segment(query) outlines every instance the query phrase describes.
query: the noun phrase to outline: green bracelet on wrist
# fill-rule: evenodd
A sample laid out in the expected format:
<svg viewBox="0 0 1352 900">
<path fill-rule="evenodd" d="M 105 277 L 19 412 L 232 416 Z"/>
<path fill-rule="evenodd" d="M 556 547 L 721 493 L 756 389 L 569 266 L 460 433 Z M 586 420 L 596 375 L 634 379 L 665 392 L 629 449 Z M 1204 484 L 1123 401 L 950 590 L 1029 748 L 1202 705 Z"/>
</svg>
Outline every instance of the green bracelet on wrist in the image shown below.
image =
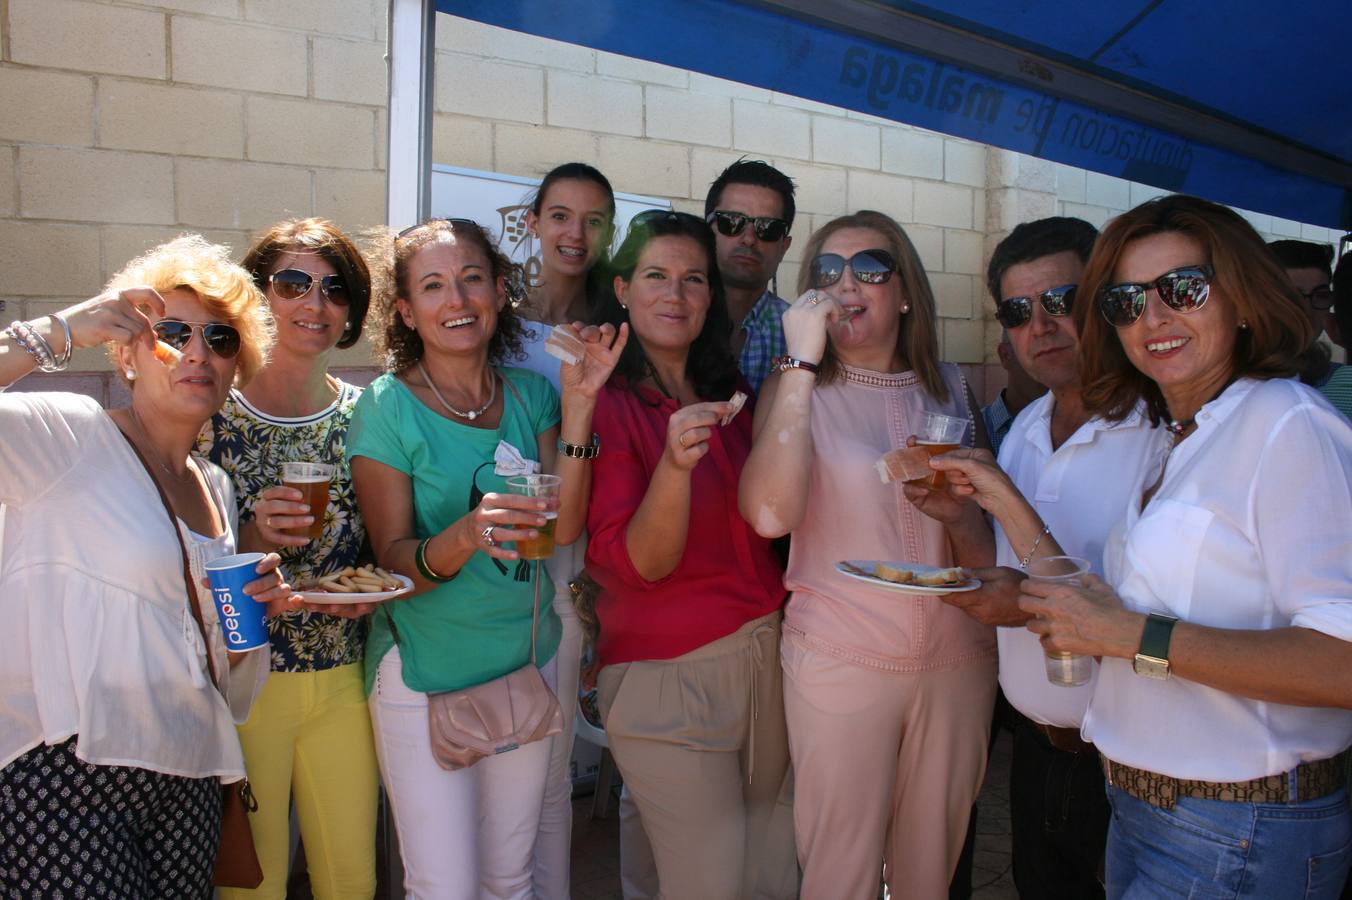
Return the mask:
<svg viewBox="0 0 1352 900">
<path fill-rule="evenodd" d="M 443 576 L 433 571 L 426 560 L 426 549 L 431 539 L 430 537 L 422 540 L 415 551 L 415 564 L 419 572 L 426 580 L 438 583 L 443 583 L 451 581 L 459 574 L 458 570 L 450 575 Z"/>
</svg>

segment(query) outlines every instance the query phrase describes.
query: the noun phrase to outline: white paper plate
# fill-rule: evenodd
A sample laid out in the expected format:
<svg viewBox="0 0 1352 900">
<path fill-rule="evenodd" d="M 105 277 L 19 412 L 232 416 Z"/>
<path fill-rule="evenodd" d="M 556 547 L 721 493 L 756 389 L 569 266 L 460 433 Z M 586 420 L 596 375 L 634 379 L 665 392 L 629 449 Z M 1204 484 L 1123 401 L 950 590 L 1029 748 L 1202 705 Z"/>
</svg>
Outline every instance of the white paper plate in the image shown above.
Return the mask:
<svg viewBox="0 0 1352 900">
<path fill-rule="evenodd" d="M 973 578 L 956 585 L 930 586 L 910 584 L 901 584 L 850 570 L 847 566 L 852 566 L 871 573 L 877 560 L 849 560 L 836 563 L 836 570 L 847 577 L 878 587 L 903 593 L 940 595 L 949 593 L 971 591 L 981 587 L 981 582 L 977 579 Z M 930 566 L 916 563 L 885 560 L 880 561 L 895 568 L 909 570 L 917 574 L 923 574 L 939 571 L 940 567 Z"/>
<path fill-rule="evenodd" d="M 395 573 L 391 573 L 393 578 L 399 581 L 402 585 L 399 589 L 380 592 L 364 593 L 334 593 L 323 591 L 301 591 L 297 593 L 307 602 L 321 604 L 355 604 L 376 602 L 390 599 L 409 593 L 413 588 L 413 582 L 408 577 Z"/>
</svg>

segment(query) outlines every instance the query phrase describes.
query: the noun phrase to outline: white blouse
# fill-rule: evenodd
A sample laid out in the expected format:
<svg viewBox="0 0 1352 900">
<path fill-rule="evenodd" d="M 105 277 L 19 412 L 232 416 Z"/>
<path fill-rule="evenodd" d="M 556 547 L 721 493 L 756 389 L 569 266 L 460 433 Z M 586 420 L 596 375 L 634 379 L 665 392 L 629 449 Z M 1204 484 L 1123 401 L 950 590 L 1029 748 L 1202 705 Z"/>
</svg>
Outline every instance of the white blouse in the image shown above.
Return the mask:
<svg viewBox="0 0 1352 900">
<path fill-rule="evenodd" d="M 1265 630 L 1294 625 L 1352 642 L 1352 425 L 1312 389 L 1291 380 L 1243 380 L 1238 381 L 1198 413 L 1196 431 L 1168 452 L 1172 438 L 1163 428 L 1136 478 L 1125 520 L 1113 533 L 1105 550 L 1105 574 L 1128 608 L 1163 613 L 1215 628 Z M 1113 658 L 1102 662 L 1082 732 L 1108 759 L 1178 778 L 1225 782 L 1246 780 L 1284 772 L 1303 762 L 1332 757 L 1352 743 L 1352 710 L 1302 707 L 1248 699 L 1175 676 L 1162 682 L 1135 675 L 1130 660 Z M 1164 465 L 1164 480 L 1146 508 L 1141 509 L 1140 496 Z"/>
<path fill-rule="evenodd" d="M 251 652 L 231 670 L 213 601 L 200 586 L 205 561 L 233 552 L 234 504 L 229 480 L 220 469 L 199 459 L 221 519 L 232 527 L 220 537 L 196 541 L 182 521 L 175 522 L 187 544 L 196 595 L 222 684 L 220 693 L 210 682 L 202 639 L 187 605 L 179 544 L 154 483 L 111 418 L 93 400 L 72 393 L 0 393 L 0 614 L 7 636 L 0 658 L 0 768 L 42 743 L 54 744 L 78 734 L 78 756 L 88 763 L 131 766 L 187 777 L 220 776 L 226 783 L 244 777 L 243 757 L 234 725 L 243 722 L 268 673 L 267 648 Z"/>
</svg>

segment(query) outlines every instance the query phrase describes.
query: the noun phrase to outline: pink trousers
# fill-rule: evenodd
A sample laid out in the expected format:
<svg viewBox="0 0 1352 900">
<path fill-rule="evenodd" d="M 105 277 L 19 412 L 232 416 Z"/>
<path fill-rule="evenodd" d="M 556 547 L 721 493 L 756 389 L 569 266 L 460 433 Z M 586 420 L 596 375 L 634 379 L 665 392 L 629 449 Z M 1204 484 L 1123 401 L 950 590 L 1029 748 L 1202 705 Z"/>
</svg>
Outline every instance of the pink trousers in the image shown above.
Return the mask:
<svg viewBox="0 0 1352 900">
<path fill-rule="evenodd" d="M 854 664 L 808 647 L 786 631 L 782 646 L 786 721 L 795 780 L 794 821 L 798 857 L 803 870 L 801 900 L 870 900 L 877 897 L 880 865 L 884 867 L 891 896 L 908 900 L 944 900 L 964 841 L 970 810 L 984 777 L 990 724 L 997 683 L 995 658 L 975 660 L 947 670 L 916 673 L 889 672 Z"/>
</svg>

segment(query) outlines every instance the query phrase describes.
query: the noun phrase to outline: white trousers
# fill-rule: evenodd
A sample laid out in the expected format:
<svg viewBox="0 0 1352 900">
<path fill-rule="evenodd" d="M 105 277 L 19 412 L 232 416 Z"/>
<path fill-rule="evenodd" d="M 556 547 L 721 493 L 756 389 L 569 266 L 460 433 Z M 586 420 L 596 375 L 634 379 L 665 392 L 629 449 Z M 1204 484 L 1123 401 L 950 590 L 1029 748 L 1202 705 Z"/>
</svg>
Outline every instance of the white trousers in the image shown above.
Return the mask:
<svg viewBox="0 0 1352 900">
<path fill-rule="evenodd" d="M 470 900 L 532 897 L 532 860 L 554 738 L 534 742 L 457 771 L 442 770 L 431 754 L 426 694 L 408 689 L 402 678 L 398 647 L 391 649 L 381 662 L 369 704 L 380 768 L 398 832 L 405 875 L 405 895 L 414 900 Z M 553 659 L 540 668 L 551 689 L 556 685 L 556 665 Z"/>
</svg>

